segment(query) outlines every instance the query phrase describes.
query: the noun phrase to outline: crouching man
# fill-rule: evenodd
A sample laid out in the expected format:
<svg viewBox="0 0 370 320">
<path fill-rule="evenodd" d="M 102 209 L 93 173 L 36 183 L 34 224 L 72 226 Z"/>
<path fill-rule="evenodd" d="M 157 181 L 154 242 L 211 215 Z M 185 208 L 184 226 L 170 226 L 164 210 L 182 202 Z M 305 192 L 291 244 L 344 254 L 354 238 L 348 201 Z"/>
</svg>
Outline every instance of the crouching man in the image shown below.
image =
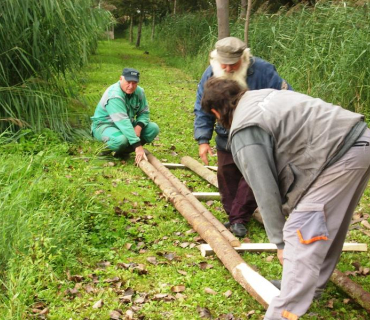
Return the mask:
<svg viewBox="0 0 370 320">
<path fill-rule="evenodd" d="M 143 147 L 144 143 L 150 143 L 159 134 L 159 128 L 157 124 L 150 121 L 148 104 L 143 89 L 138 84 L 140 75 L 139 71 L 131 68 L 125 68 L 118 82 L 110 86 L 104 93 L 96 108 L 94 116 L 91 117 L 92 123 L 92 134 L 96 139 L 105 143 L 108 149 L 115 152 L 114 157 L 122 158 L 132 152 L 135 152 L 135 162 L 139 163 L 142 159 L 146 159 L 145 153 Z"/>
</svg>

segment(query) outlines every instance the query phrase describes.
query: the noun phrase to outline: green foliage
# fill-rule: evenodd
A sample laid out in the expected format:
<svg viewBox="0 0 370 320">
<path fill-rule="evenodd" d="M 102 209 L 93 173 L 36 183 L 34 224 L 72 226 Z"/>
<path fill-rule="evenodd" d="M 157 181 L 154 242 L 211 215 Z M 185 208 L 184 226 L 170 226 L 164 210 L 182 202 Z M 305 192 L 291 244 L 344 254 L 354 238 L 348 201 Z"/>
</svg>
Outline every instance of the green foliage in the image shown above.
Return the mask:
<svg viewBox="0 0 370 320">
<path fill-rule="evenodd" d="M 87 62 L 88 55 L 96 50 L 97 42 L 99 36 L 109 22 L 109 16 L 106 11 L 91 7 L 91 0 L 68 1 L 34 0 L 6 0 L 0 2 L 0 41 L 1 45 L 0 54 L 0 132 L 9 126 L 16 128 L 30 126 L 38 131 L 47 126 L 66 135 L 70 129 L 68 123 L 67 107 L 70 102 L 70 94 L 67 87 L 60 78 L 68 72 L 74 73 Z"/>
<path fill-rule="evenodd" d="M 337 4 L 319 3 L 314 7 L 297 6 L 287 11 L 282 10 L 277 14 L 253 14 L 251 18 L 249 36 L 249 44 L 253 55 L 260 57 L 274 64 L 281 75 L 292 85 L 295 90 L 309 94 L 340 105 L 351 110 L 365 114 L 369 119 L 370 113 L 370 26 L 368 22 L 370 18 L 367 4 L 360 6 Z M 172 64 L 185 70 L 198 80 L 208 64 L 208 55 L 217 40 L 217 27 L 215 18 L 204 18 L 203 15 L 188 14 L 167 17 L 165 21 L 156 27 L 156 34 L 154 42 L 149 38 L 151 32 L 149 24 L 143 31 L 143 39 L 142 44 L 146 51 L 156 52 Z M 237 21 L 230 24 L 231 35 L 244 39 L 244 21 Z"/>
</svg>

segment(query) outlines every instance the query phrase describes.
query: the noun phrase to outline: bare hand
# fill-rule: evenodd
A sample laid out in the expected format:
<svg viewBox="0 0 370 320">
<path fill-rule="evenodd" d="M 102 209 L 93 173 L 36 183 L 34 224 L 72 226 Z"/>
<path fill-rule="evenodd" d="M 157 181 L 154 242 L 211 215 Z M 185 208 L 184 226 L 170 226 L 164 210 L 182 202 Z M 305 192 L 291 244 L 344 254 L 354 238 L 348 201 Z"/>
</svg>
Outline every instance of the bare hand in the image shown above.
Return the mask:
<svg viewBox="0 0 370 320">
<path fill-rule="evenodd" d="M 209 144 L 204 143 L 199 145 L 199 155 L 201 159 L 204 163 L 206 165 L 208 165 L 209 164 L 208 159 L 208 153 L 211 156 L 213 156 L 212 150 Z"/>
<path fill-rule="evenodd" d="M 141 136 L 142 127 L 140 126 L 135 126 L 134 129 L 136 136 L 139 137 Z"/>
<path fill-rule="evenodd" d="M 281 265 L 283 265 L 283 251 L 285 250 L 281 249 L 278 249 L 277 252 L 277 256 Z"/>
<path fill-rule="evenodd" d="M 136 154 L 135 159 L 135 163 L 138 165 L 142 159 L 147 160 L 147 156 L 146 155 L 143 147 L 141 146 L 139 146 L 135 148 L 135 152 Z"/>
</svg>

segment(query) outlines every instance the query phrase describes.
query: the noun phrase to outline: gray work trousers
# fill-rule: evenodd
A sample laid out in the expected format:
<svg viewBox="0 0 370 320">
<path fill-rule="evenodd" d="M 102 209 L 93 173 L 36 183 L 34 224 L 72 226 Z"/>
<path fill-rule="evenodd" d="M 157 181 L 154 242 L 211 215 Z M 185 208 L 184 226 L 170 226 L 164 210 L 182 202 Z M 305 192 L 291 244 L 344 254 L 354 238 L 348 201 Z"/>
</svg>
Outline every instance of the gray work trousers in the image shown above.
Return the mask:
<svg viewBox="0 0 370 320">
<path fill-rule="evenodd" d="M 340 257 L 350 222 L 354 211 L 367 185 L 370 175 L 370 130 L 366 129 L 364 133 L 350 149 L 335 163 L 323 171 L 299 202 L 285 224 L 283 231 L 285 246 L 283 254 L 283 275 L 280 295 L 273 299 L 263 319 L 268 320 L 286 319 L 293 320 L 306 313 L 311 304 L 316 289 L 324 289 Z"/>
</svg>

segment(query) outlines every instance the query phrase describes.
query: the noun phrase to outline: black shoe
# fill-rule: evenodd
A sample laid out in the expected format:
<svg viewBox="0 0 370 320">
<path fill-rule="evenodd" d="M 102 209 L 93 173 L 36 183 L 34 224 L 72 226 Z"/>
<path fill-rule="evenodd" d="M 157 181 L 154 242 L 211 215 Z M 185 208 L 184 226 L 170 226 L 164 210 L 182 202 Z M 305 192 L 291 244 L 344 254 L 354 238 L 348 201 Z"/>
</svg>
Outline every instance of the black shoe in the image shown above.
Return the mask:
<svg viewBox="0 0 370 320">
<path fill-rule="evenodd" d="M 223 223 L 224 227 L 228 229 L 230 228 L 230 222 L 227 222 Z"/>
<path fill-rule="evenodd" d="M 123 160 L 126 160 L 130 158 L 130 153 L 128 152 L 118 152 L 118 151 L 114 153 L 113 157 L 116 158 Z"/>
<path fill-rule="evenodd" d="M 321 297 L 324 291 L 324 289 L 322 289 L 316 288 L 313 299 L 315 300 L 319 300 Z M 270 280 L 270 281 L 277 289 L 281 290 L 281 280 Z"/>
<path fill-rule="evenodd" d="M 243 223 L 235 223 L 233 224 L 231 224 L 230 227 L 231 232 L 237 237 L 242 238 L 246 236 L 247 230 Z"/>
<path fill-rule="evenodd" d="M 112 150 L 105 150 L 101 152 L 97 155 L 103 157 L 105 156 L 109 156 L 112 155 Z"/>
</svg>

